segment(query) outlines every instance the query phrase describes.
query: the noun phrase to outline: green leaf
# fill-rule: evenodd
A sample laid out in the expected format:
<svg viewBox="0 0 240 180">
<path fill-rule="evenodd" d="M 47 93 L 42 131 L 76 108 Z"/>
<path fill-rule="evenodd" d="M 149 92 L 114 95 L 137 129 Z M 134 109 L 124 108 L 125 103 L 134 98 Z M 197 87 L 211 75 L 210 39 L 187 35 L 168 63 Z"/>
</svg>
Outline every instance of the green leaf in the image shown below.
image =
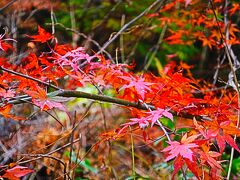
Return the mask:
<svg viewBox="0 0 240 180">
<path fill-rule="evenodd" d="M 239 173 L 240 171 L 240 158 L 236 158 L 238 159 L 234 159 L 232 165 L 232 173 L 235 174 Z"/>
<path fill-rule="evenodd" d="M 162 123 L 162 124 L 172 130 L 174 130 L 175 125 L 174 122 L 173 122 L 168 118 L 162 118 L 160 119 Z"/>
<path fill-rule="evenodd" d="M 98 173 L 98 169 L 95 168 L 91 166 L 90 160 L 89 159 L 85 159 L 81 160 L 78 158 L 76 156 L 75 152 L 72 152 L 71 159 L 72 162 L 75 162 L 84 168 L 96 174 Z M 70 152 L 68 151 L 64 153 L 65 156 L 70 157 Z"/>
</svg>

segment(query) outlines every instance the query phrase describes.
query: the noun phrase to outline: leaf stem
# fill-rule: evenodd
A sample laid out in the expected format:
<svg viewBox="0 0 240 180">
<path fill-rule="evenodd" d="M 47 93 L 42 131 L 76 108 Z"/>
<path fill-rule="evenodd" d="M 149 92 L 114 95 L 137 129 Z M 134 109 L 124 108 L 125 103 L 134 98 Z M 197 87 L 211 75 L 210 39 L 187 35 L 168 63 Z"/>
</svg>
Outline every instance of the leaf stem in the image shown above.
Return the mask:
<svg viewBox="0 0 240 180">
<path fill-rule="evenodd" d="M 135 159 L 134 146 L 134 142 L 132 134 L 131 126 L 129 126 L 130 130 L 131 134 L 130 132 L 131 142 L 131 148 L 132 162 L 132 175 L 134 180 L 136 179 L 135 168 Z"/>
</svg>

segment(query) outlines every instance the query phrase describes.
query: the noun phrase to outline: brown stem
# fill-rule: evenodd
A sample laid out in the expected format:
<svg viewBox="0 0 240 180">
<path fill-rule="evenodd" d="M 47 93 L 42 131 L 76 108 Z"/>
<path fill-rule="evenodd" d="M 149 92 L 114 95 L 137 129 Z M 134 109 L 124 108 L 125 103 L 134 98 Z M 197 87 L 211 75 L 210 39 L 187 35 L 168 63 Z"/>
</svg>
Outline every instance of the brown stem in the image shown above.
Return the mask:
<svg viewBox="0 0 240 180">
<path fill-rule="evenodd" d="M 138 103 L 125 100 L 117 98 L 104 95 L 93 94 L 85 92 L 80 91 L 68 90 L 59 90 L 47 94 L 48 97 L 54 97 L 58 96 L 63 97 L 70 97 L 83 98 L 100 101 L 101 102 L 113 103 L 119 105 L 127 107 L 133 107 L 142 110 L 150 110 L 148 109 L 154 110 L 157 108 L 156 107 L 152 105 L 147 104 L 147 108 L 145 103 L 142 103 L 138 102 Z M 177 113 L 173 111 L 169 111 L 174 115 L 177 116 L 181 116 L 185 118 L 190 118 L 191 120 L 194 116 L 197 120 L 210 120 L 210 118 L 209 117 L 201 116 L 195 116 L 190 114 L 182 113 Z M 27 96 L 18 96 L 20 97 L 15 97 L 7 102 L 9 104 L 20 104 L 26 102 L 27 100 L 31 100 L 31 97 Z M 0 103 L 0 107 L 6 104 L 4 104 L 4 103 Z"/>
</svg>

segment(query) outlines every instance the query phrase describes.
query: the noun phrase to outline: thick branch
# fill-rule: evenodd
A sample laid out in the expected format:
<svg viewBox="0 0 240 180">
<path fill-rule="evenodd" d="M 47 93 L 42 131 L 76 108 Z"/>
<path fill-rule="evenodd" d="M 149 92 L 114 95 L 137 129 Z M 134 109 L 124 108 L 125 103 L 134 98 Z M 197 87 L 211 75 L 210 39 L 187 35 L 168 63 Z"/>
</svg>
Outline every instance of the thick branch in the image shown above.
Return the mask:
<svg viewBox="0 0 240 180">
<path fill-rule="evenodd" d="M 87 93 L 86 92 L 78 91 L 64 90 L 58 94 L 58 96 L 67 97 L 74 97 L 85 98 L 94 100 L 98 100 L 102 102 L 114 103 L 116 104 L 125 106 L 130 107 L 134 107 L 138 109 L 147 110 L 147 108 L 142 104 L 128 101 L 121 99 L 108 96 L 104 95 L 100 95 Z M 150 107 L 153 109 L 155 109 L 155 107 L 153 106 Z"/>
<path fill-rule="evenodd" d="M 152 105 L 146 105 L 139 102 L 138 103 L 125 100 L 117 98 L 104 95 L 93 94 L 85 92 L 80 91 L 68 90 L 59 90 L 47 94 L 49 98 L 50 97 L 58 97 L 56 96 L 65 97 L 69 97 L 84 98 L 98 101 L 103 102 L 111 103 L 127 107 L 133 107 L 142 110 L 150 110 L 148 109 L 154 110 L 157 108 L 156 107 Z M 28 96 L 24 95 L 22 96 L 16 97 L 13 99 L 8 101 L 7 103 L 10 104 L 19 104 L 24 103 L 31 100 L 32 98 Z M 183 113 L 177 114 L 176 112 L 172 111 L 171 112 L 172 114 L 176 116 L 181 116 L 185 118 L 191 118 L 191 120 L 194 116 L 197 120 L 201 120 L 204 119 L 209 120 L 209 118 L 204 116 L 199 116 L 197 117 L 190 114 Z M 4 104 L 0 104 L 1 107 Z"/>
<path fill-rule="evenodd" d="M 100 95 L 88 93 L 86 92 L 70 90 L 58 90 L 60 91 L 55 91 L 51 93 L 47 93 L 48 97 L 54 97 L 58 96 L 65 97 L 70 97 L 83 98 L 95 100 L 103 102 L 113 103 L 116 104 L 129 107 L 134 107 L 138 109 L 147 110 L 146 106 L 143 105 L 143 104 L 132 102 L 125 100 L 117 98 L 104 95 Z M 28 101 L 32 99 L 30 96 L 23 95 L 23 96 L 16 97 L 13 99 L 8 101 L 8 104 L 20 104 L 24 102 Z M 155 109 L 155 107 L 153 106 L 148 106 L 152 109 Z"/>
</svg>

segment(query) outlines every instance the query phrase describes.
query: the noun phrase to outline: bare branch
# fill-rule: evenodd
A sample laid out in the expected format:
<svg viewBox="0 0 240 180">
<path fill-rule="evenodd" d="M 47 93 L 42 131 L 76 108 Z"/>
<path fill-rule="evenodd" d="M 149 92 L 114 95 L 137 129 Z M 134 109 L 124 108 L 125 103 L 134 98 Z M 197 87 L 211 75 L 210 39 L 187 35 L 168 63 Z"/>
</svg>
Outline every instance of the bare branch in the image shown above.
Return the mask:
<svg viewBox="0 0 240 180">
<path fill-rule="evenodd" d="M 131 25 L 139 19 L 146 14 L 155 6 L 159 3 L 162 3 L 159 5 L 162 5 L 165 0 L 157 0 L 147 8 L 141 13 L 129 22 L 122 27 L 111 39 L 106 42 L 100 50 L 100 51 L 97 52 L 97 54 L 98 54 L 104 51 L 115 39 Z"/>
<path fill-rule="evenodd" d="M 47 83 L 38 79 L 32 77 L 21 73 L 17 72 L 14 71 L 0 66 L 0 72 L 1 70 L 9 73 L 12 74 L 28 79 L 32 80 L 39 83 L 49 87 L 51 87 L 57 90 L 60 90 L 60 88 L 56 86 L 49 83 Z"/>
<path fill-rule="evenodd" d="M 11 1 L 1 8 L 0 9 L 0 14 L 2 12 L 10 6 L 15 2 L 18 0 L 13 0 Z"/>
</svg>

